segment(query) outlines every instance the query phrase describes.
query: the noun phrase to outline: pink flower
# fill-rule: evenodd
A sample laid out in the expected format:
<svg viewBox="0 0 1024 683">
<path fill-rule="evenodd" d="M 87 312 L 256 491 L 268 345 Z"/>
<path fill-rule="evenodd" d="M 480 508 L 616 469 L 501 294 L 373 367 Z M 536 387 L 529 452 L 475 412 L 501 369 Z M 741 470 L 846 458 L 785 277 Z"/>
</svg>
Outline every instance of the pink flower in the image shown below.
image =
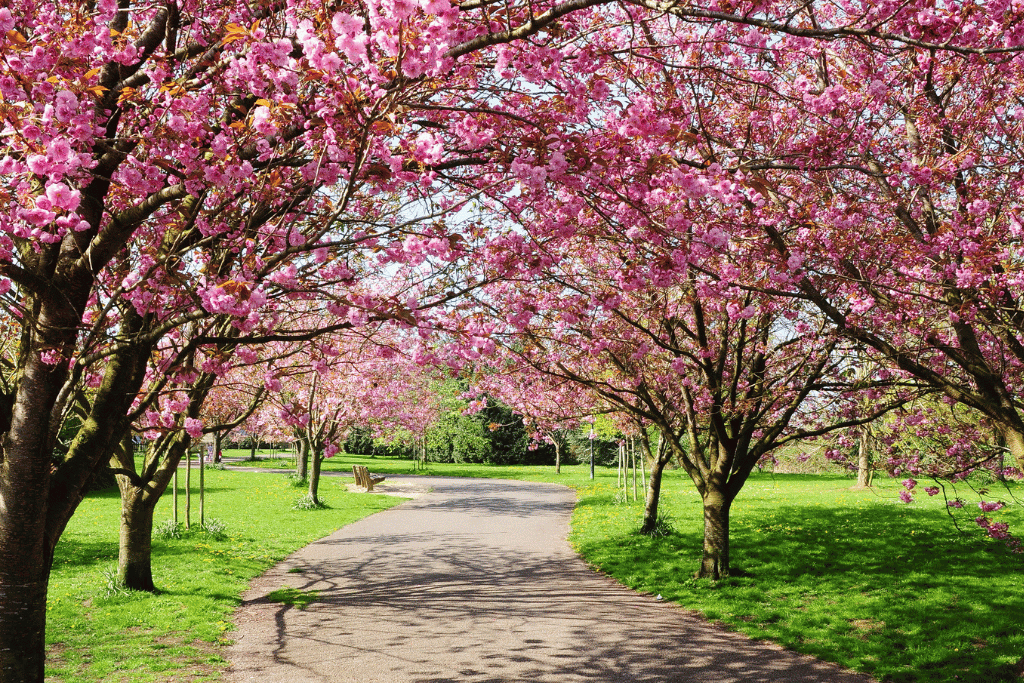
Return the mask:
<svg viewBox="0 0 1024 683">
<path fill-rule="evenodd" d="M 53 183 L 46 188 L 46 196 L 50 201 L 54 207 L 69 211 L 73 211 L 78 207 L 81 197 L 81 193 L 77 190 L 71 190 L 68 186 L 63 183 Z"/>
<path fill-rule="evenodd" d="M 193 439 L 200 439 L 203 435 L 203 424 L 201 420 L 193 418 L 185 418 L 184 425 L 187 432 Z"/>
<path fill-rule="evenodd" d="M 1002 509 L 1005 505 L 1004 503 L 999 501 L 995 502 L 991 502 L 979 501 L 978 505 L 980 509 L 984 512 L 989 512 L 996 511 Z"/>
<path fill-rule="evenodd" d="M 904 490 L 899 493 L 899 497 L 902 502 L 908 504 L 912 502 L 913 498 L 912 494 L 908 491 Z"/>
<path fill-rule="evenodd" d="M 264 135 L 274 135 L 278 130 L 276 124 L 272 121 L 270 109 L 265 106 L 258 106 L 253 113 L 253 129 Z"/>
<path fill-rule="evenodd" d="M 933 496 L 937 495 L 940 491 L 939 487 L 933 487 L 925 487 L 924 490 L 929 496 Z"/>
</svg>

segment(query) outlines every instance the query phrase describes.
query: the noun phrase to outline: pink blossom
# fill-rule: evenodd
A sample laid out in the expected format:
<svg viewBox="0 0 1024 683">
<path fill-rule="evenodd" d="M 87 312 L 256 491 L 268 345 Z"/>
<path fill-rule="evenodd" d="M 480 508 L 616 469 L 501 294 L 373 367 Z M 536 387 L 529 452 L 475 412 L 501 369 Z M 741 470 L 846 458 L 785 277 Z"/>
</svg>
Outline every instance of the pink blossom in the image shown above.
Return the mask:
<svg viewBox="0 0 1024 683">
<path fill-rule="evenodd" d="M 899 492 L 899 497 L 902 502 L 908 504 L 913 501 L 913 495 L 908 491 L 904 490 Z"/>
<path fill-rule="evenodd" d="M 54 212 L 41 208 L 34 208 L 32 209 L 23 209 L 19 211 L 20 217 L 34 226 L 41 227 L 48 224 L 53 221 L 56 216 Z"/>
<path fill-rule="evenodd" d="M 50 201 L 54 207 L 69 211 L 73 211 L 78 207 L 81 197 L 81 193 L 77 190 L 71 190 L 68 186 L 63 183 L 52 183 L 46 189 L 46 196 Z"/>
<path fill-rule="evenodd" d="M 257 106 L 253 113 L 253 129 L 259 133 L 265 135 L 272 135 L 276 133 L 278 129 L 276 124 L 271 118 L 271 113 L 269 108 L 265 106 Z"/>
<path fill-rule="evenodd" d="M 187 433 L 194 439 L 200 439 L 203 435 L 203 424 L 201 420 L 193 418 L 185 418 L 184 425 Z"/>
<path fill-rule="evenodd" d="M 940 491 L 939 487 L 926 487 L 923 489 L 929 496 L 933 496 L 937 495 Z"/>
</svg>

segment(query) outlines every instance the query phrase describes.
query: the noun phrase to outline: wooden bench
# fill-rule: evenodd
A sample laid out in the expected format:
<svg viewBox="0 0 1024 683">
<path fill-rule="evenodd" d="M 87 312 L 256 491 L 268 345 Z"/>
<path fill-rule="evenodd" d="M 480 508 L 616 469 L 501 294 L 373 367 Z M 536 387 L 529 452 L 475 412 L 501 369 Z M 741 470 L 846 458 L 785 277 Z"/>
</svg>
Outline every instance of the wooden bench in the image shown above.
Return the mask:
<svg viewBox="0 0 1024 683">
<path fill-rule="evenodd" d="M 367 492 L 372 491 L 374 485 L 384 481 L 387 477 L 381 476 L 377 477 L 371 476 L 366 466 L 352 465 L 353 473 L 356 485 L 362 486 L 366 488 Z"/>
</svg>

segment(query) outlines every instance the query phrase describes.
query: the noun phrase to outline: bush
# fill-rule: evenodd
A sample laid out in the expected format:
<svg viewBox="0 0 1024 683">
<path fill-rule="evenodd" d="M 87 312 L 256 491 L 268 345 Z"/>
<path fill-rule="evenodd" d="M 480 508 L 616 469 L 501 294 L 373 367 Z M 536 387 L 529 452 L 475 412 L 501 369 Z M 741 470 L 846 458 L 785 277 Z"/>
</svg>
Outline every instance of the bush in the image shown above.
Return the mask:
<svg viewBox="0 0 1024 683">
<path fill-rule="evenodd" d="M 203 530 L 209 535 L 220 540 L 226 536 L 227 524 L 221 520 L 214 518 L 205 519 Z"/>
<path fill-rule="evenodd" d="M 184 531 L 184 527 L 182 523 L 176 522 L 172 519 L 168 519 L 158 526 L 155 527 L 153 531 L 154 535 L 163 539 L 178 539 L 182 538 Z"/>
<path fill-rule="evenodd" d="M 298 498 L 293 505 L 292 508 L 298 510 L 319 510 L 326 509 L 329 507 L 322 501 L 315 501 L 311 495 L 307 494 Z"/>
</svg>

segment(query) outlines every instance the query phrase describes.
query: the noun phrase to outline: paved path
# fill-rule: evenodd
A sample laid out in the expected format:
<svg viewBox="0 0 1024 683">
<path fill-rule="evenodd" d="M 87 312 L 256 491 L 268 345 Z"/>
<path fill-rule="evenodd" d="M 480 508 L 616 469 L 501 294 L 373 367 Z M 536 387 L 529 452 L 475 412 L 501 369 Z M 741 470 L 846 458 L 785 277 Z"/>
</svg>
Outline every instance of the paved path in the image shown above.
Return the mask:
<svg viewBox="0 0 1024 683">
<path fill-rule="evenodd" d="M 229 649 L 229 681 L 272 683 L 495 683 L 513 681 L 562 683 L 647 681 L 656 683 L 784 681 L 788 683 L 863 683 L 869 679 L 708 625 L 681 609 L 635 593 L 586 567 L 565 542 L 574 494 L 561 486 L 496 480 L 416 478 L 432 487 L 432 492 L 353 524 L 299 551 L 254 582 L 237 614 L 236 644 Z M 284 586 L 319 591 L 318 599 L 304 610 L 268 601 L 265 595 Z"/>
</svg>

